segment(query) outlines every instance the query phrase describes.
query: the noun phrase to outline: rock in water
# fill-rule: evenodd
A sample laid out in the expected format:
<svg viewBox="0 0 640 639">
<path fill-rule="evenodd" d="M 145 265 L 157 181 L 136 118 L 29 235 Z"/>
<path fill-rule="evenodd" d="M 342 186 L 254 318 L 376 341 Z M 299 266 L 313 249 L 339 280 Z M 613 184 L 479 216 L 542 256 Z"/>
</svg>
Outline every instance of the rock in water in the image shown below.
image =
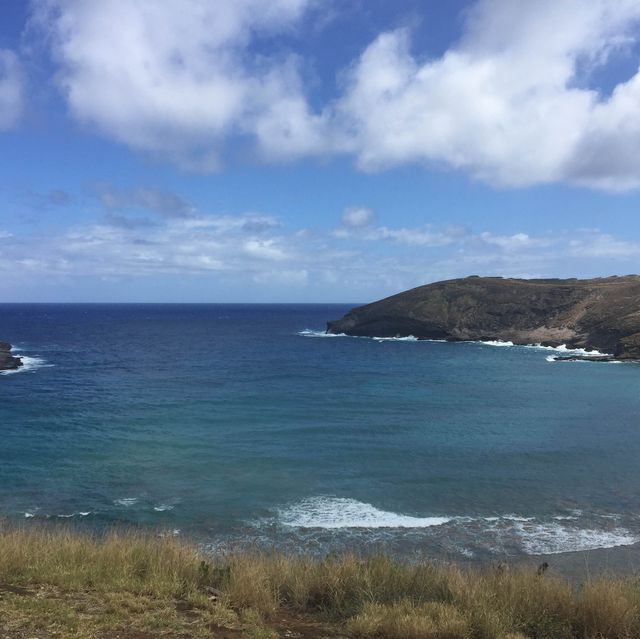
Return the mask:
<svg viewBox="0 0 640 639">
<path fill-rule="evenodd" d="M 0 342 L 0 371 L 7 370 L 14 370 L 18 368 L 23 365 L 22 361 L 19 357 L 15 357 L 11 355 L 11 344 L 4 342 Z"/>
<path fill-rule="evenodd" d="M 510 341 L 516 344 L 538 344 L 601 351 L 622 360 L 640 360 L 640 275 L 587 279 L 516 279 L 474 276 L 434 283 L 412 289 L 370 304 L 353 309 L 341 319 L 328 323 L 327 331 L 331 333 L 375 337 L 414 336 L 421 339 L 439 339 L 453 341 Z"/>
</svg>

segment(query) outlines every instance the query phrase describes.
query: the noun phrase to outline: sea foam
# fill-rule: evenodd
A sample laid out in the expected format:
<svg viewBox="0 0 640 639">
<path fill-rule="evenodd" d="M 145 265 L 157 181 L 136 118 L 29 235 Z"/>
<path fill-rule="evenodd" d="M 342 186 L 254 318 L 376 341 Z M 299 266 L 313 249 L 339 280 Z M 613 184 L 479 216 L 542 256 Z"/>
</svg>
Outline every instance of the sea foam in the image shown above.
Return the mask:
<svg viewBox="0 0 640 639">
<path fill-rule="evenodd" d="M 320 496 L 302 500 L 278 511 L 277 521 L 282 525 L 290 528 L 307 529 L 345 530 L 352 529 L 370 530 L 373 536 L 376 529 L 412 529 L 430 537 L 434 535 L 439 539 L 443 534 L 450 539 L 466 539 L 466 543 L 462 541 L 455 545 L 460 552 L 471 555 L 480 548 L 493 553 L 516 552 L 532 555 L 554 554 L 630 545 L 640 541 L 640 537 L 626 528 L 620 527 L 611 528 L 609 523 L 599 530 L 592 521 L 584 527 L 579 524 L 580 511 L 554 516 L 549 520 L 542 521 L 534 517 L 512 514 L 481 517 L 459 516 L 434 516 L 422 517 L 382 510 L 368 503 L 348 498 Z M 473 540 L 472 547 L 467 547 L 469 540 Z"/>
<path fill-rule="evenodd" d="M 160 512 L 169 511 L 174 509 L 174 505 L 161 503 L 153 507 L 153 511 Z"/>
<path fill-rule="evenodd" d="M 351 337 L 344 333 L 334 334 L 336 333 L 328 333 L 325 331 L 309 329 L 305 329 L 298 332 L 297 334 L 303 337 L 324 338 L 349 337 Z"/>
<path fill-rule="evenodd" d="M 564 344 L 557 346 L 547 346 L 540 344 L 529 344 L 517 345 L 510 341 L 480 341 L 475 343 L 492 346 L 509 347 L 523 348 L 548 351 L 552 351 L 559 354 L 578 355 L 585 357 L 592 357 L 607 356 L 607 354 L 596 350 L 588 350 L 581 348 L 572 348 Z"/>
<path fill-rule="evenodd" d="M 134 505 L 138 502 L 138 498 L 136 497 L 125 497 L 127 498 L 122 498 L 114 500 L 114 505 L 124 506 L 125 507 L 129 507 Z"/>
<path fill-rule="evenodd" d="M 50 367 L 54 366 L 54 365 L 39 357 L 26 356 L 16 352 L 12 353 L 21 359 L 23 365 L 18 368 L 11 370 L 0 371 L 0 375 L 7 375 L 25 372 L 34 371 L 41 368 Z"/>
<path fill-rule="evenodd" d="M 324 331 L 309 329 L 305 329 L 298 332 L 297 334 L 303 337 L 324 338 L 348 337 L 356 339 L 367 339 L 379 342 L 393 341 L 404 342 L 432 341 L 434 342 L 447 341 L 445 340 L 421 340 L 413 335 L 405 336 L 386 337 L 384 336 L 353 336 L 342 333 L 328 333 Z"/>
<path fill-rule="evenodd" d="M 479 532 L 474 526 L 474 534 L 490 551 L 504 553 L 507 547 L 516 548 L 524 554 L 535 555 L 554 554 L 610 548 L 634 544 L 640 540 L 638 535 L 623 527 L 612 528 L 610 522 L 603 522 L 603 528 L 596 527 L 593 519 L 581 525 L 579 521 L 582 515 L 582 511 L 576 510 L 570 514 L 556 515 L 549 520 L 542 521 L 536 518 L 511 515 L 482 518 L 486 525 L 481 527 Z M 600 515 L 595 519 L 600 520 L 618 519 L 617 515 Z"/>
<path fill-rule="evenodd" d="M 497 347 L 507 347 L 522 348 L 546 351 L 550 351 L 558 354 L 571 355 L 578 355 L 584 357 L 594 357 L 609 356 L 609 354 L 601 352 L 597 350 L 589 350 L 582 348 L 572 348 L 564 344 L 557 346 L 547 346 L 540 344 L 516 344 L 512 341 L 506 340 L 457 340 L 435 339 L 421 339 L 412 335 L 391 337 L 375 336 L 353 336 L 342 333 L 328 333 L 325 331 L 310 329 L 305 329 L 296 333 L 302 337 L 323 338 L 349 337 L 357 339 L 370 339 L 377 342 L 395 341 L 404 342 L 444 343 L 459 344 L 476 344 Z M 555 361 L 553 354 L 545 358 L 549 361 Z"/>
<path fill-rule="evenodd" d="M 521 537 L 521 541 L 524 552 L 528 554 L 552 554 L 610 548 L 634 544 L 638 541 L 638 537 L 632 534 L 629 530 L 622 528 L 610 530 L 605 530 L 574 528 L 557 523 L 539 523 L 516 526 L 516 532 Z"/>
<path fill-rule="evenodd" d="M 354 499 L 333 497 L 313 497 L 294 504 L 280 511 L 278 519 L 284 526 L 303 528 L 324 528 L 328 529 L 349 528 L 422 528 L 441 525 L 451 520 L 447 517 L 418 517 L 381 510 L 367 503 L 361 502 Z"/>
</svg>

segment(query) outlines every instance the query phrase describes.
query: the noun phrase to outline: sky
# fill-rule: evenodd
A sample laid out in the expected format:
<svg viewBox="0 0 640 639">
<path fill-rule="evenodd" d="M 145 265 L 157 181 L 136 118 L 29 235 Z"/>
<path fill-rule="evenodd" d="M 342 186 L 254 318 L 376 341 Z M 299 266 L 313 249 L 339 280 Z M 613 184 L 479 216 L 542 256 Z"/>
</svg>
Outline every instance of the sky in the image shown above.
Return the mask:
<svg viewBox="0 0 640 639">
<path fill-rule="evenodd" d="M 0 0 L 0 302 L 367 302 L 428 282 L 477 274 L 516 277 L 591 277 L 640 273 L 640 0 L 450 0 L 100 0 Z"/>
</svg>

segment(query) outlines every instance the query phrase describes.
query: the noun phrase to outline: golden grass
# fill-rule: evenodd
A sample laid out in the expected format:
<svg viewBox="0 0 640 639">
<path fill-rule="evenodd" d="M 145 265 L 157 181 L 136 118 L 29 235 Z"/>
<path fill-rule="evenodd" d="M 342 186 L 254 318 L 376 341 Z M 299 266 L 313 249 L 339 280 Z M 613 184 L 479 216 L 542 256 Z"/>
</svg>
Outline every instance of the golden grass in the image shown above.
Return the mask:
<svg viewBox="0 0 640 639">
<path fill-rule="evenodd" d="M 388 639 L 640 639 L 640 586 L 630 579 L 601 579 L 576 587 L 558 577 L 528 569 L 462 569 L 457 567 L 402 563 L 382 556 L 364 560 L 349 556 L 322 559 L 257 554 L 211 557 L 195 546 L 175 538 L 130 532 L 90 536 L 63 529 L 0 529 L 0 637 L 143 639 L 155 637 L 244 637 L 266 639 L 295 634 L 302 637 L 331 636 L 373 637 Z"/>
</svg>

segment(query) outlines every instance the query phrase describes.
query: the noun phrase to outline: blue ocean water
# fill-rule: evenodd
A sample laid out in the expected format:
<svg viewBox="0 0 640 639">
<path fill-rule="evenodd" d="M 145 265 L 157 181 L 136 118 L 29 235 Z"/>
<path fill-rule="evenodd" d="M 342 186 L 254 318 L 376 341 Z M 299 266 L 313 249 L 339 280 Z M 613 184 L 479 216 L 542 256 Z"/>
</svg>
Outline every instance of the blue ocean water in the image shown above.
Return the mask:
<svg viewBox="0 0 640 639">
<path fill-rule="evenodd" d="M 632 544 L 640 539 L 640 368 L 634 364 L 569 363 L 549 362 L 549 351 L 534 348 L 322 336 L 326 321 L 341 317 L 350 307 L 342 305 L 10 305 L 0 305 L 0 338 L 11 341 L 28 364 L 20 372 L 0 376 L 0 516 L 28 521 L 68 519 L 86 526 L 137 524 L 188 535 L 214 547 L 258 546 L 322 552 L 347 548 L 452 558 L 534 554 Z"/>
</svg>

